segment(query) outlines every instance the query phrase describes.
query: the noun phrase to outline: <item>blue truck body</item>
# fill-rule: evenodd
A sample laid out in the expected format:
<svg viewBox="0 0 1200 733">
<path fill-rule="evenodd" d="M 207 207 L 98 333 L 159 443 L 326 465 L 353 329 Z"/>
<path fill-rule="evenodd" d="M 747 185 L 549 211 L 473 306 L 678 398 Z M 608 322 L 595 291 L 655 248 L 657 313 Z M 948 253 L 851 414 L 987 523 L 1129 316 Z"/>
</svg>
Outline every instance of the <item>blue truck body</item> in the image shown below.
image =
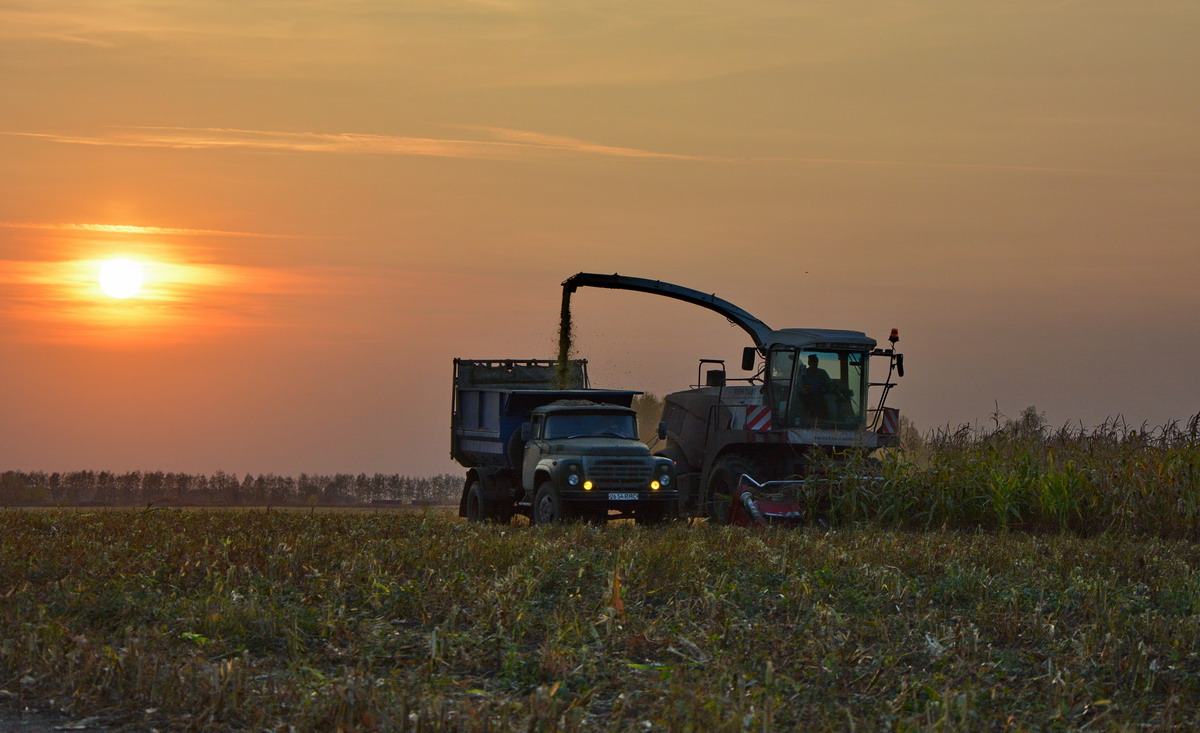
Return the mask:
<svg viewBox="0 0 1200 733">
<path fill-rule="evenodd" d="M 535 408 L 561 400 L 585 400 L 629 408 L 638 391 L 589 389 L 585 360 L 572 360 L 568 373 L 568 389 L 556 389 L 555 361 L 549 360 L 477 360 L 455 359 L 452 407 L 451 456 L 463 467 L 479 467 L 520 469 L 519 462 L 514 466 L 512 444 L 520 439 L 520 429 Z"/>
</svg>

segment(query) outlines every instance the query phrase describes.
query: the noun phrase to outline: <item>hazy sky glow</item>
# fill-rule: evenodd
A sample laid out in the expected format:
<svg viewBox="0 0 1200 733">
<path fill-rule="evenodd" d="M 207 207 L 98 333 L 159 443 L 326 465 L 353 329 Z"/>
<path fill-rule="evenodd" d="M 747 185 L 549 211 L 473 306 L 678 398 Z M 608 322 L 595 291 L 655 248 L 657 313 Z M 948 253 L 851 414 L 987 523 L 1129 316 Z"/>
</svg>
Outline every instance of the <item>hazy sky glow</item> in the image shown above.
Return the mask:
<svg viewBox="0 0 1200 733">
<path fill-rule="evenodd" d="M 1200 410 L 1195 374 L 1200 242 L 1200 5 L 1177 1 L 1020 2 L 570 2 L 506 0 L 200 2 L 191 0 L 0 0 L 0 399 L 0 469 L 434 473 L 454 468 L 447 457 L 450 359 L 454 357 L 551 357 L 562 280 L 581 269 L 657 278 L 720 294 L 775 326 L 862 329 L 880 339 L 899 326 L 910 371 L 894 401 L 922 427 L 985 421 L 996 403 L 1008 415 L 1034 403 L 1053 421 L 1180 420 Z M 597 385 L 668 392 L 692 383 L 697 357 L 737 359 L 744 335 L 709 312 L 645 295 L 583 290 L 575 298 L 579 348 Z M 144 263 L 144 290 L 123 301 L 105 296 L 96 281 L 102 262 L 121 256 Z"/>
</svg>

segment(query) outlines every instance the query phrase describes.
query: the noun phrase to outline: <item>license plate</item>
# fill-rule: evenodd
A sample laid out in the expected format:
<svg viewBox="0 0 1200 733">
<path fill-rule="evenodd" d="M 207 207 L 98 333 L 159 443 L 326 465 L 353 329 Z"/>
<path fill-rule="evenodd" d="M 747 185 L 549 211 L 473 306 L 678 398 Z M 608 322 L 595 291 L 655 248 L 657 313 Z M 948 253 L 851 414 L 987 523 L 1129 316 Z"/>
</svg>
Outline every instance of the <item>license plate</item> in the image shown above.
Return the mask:
<svg viewBox="0 0 1200 733">
<path fill-rule="evenodd" d="M 635 493 L 609 493 L 608 496 L 609 500 L 637 500 L 639 494 Z"/>
</svg>

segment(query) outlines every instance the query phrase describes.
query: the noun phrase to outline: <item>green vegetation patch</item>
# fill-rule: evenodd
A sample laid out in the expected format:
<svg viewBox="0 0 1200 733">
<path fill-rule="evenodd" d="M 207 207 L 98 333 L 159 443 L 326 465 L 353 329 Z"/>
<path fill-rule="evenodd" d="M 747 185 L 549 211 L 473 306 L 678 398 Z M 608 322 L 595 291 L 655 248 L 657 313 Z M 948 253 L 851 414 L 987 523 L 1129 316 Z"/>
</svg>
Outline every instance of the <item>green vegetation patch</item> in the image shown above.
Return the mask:
<svg viewBox="0 0 1200 733">
<path fill-rule="evenodd" d="M 999 421 L 992 430 L 963 429 L 935 431 L 923 439 L 909 435 L 907 449 L 886 451 L 881 459 L 828 467 L 829 481 L 812 482 L 800 490 L 799 500 L 817 518 L 837 526 L 866 522 L 892 528 L 1022 529 L 1094 535 L 1112 533 L 1200 540 L 1200 414 L 1184 425 L 1170 424 L 1147 431 L 1111 421 L 1092 430 L 1069 426 L 1051 431 L 1035 408 L 1027 408 L 1017 420 Z"/>
<path fill-rule="evenodd" d="M 1053 727 L 1196 726 L 1200 673 L 1200 550 L 1188 540 L 857 528 L 759 531 L 701 525 L 503 527 L 465 523 L 444 513 L 278 512 L 156 510 L 147 512 L 13 511 L 0 512 L 0 687 L 12 704 L 67 708 L 74 714 L 106 713 L 127 724 L 265 728 L 288 722 L 305 728 L 592 729 L 769 729 L 787 727 Z"/>
</svg>

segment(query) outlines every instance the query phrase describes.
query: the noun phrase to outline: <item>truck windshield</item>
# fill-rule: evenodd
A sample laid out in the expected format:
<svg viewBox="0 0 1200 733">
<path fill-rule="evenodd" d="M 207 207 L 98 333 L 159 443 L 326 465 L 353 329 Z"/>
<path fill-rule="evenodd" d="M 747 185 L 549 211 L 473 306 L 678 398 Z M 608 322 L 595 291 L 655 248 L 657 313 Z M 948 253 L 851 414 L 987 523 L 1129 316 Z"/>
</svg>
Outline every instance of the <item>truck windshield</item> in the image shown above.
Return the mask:
<svg viewBox="0 0 1200 733">
<path fill-rule="evenodd" d="M 546 439 L 557 439 L 581 436 L 605 436 L 638 439 L 635 415 L 607 413 L 561 413 L 548 416 L 543 435 Z"/>
<path fill-rule="evenodd" d="M 865 427 L 866 354 L 859 352 L 839 352 L 789 349 L 770 352 L 769 395 L 775 416 L 788 427 L 860 430 Z"/>
</svg>

